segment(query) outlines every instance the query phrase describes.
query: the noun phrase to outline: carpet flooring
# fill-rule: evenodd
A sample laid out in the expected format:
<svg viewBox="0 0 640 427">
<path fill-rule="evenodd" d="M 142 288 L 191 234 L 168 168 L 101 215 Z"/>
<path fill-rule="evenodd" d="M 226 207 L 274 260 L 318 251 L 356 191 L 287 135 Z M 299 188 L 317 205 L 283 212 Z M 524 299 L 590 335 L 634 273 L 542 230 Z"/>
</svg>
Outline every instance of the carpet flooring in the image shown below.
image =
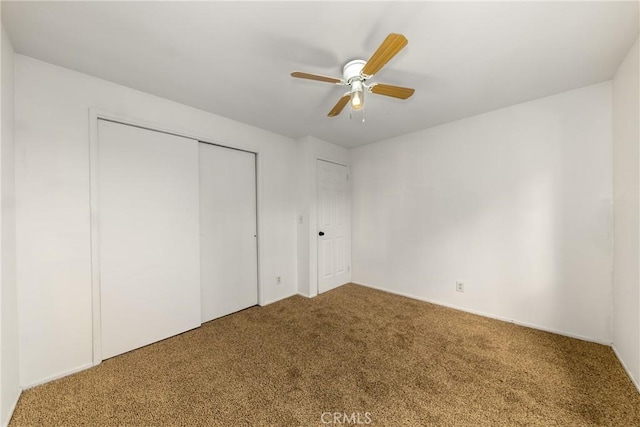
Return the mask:
<svg viewBox="0 0 640 427">
<path fill-rule="evenodd" d="M 350 284 L 310 299 L 296 296 L 262 308 L 256 307 L 207 323 L 203 327 L 105 361 L 97 367 L 24 391 L 9 426 L 303 426 L 357 425 L 398 426 L 640 426 L 640 396 L 609 347 L 522 327 Z"/>
</svg>

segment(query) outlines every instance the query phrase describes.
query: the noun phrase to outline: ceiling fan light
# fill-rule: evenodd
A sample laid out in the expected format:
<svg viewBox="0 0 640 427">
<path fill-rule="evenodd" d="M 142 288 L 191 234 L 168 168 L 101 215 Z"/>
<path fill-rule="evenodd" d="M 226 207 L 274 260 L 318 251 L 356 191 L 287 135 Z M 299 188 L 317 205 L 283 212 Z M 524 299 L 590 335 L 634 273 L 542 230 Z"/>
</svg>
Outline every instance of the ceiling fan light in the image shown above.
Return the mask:
<svg viewBox="0 0 640 427">
<path fill-rule="evenodd" d="M 364 91 L 355 91 L 351 93 L 351 108 L 354 110 L 358 110 L 362 109 L 364 105 L 363 92 Z"/>
<path fill-rule="evenodd" d="M 361 81 L 356 81 L 352 83 L 350 103 L 352 110 L 356 111 L 362 109 L 364 106 L 364 94 L 363 85 Z"/>
</svg>

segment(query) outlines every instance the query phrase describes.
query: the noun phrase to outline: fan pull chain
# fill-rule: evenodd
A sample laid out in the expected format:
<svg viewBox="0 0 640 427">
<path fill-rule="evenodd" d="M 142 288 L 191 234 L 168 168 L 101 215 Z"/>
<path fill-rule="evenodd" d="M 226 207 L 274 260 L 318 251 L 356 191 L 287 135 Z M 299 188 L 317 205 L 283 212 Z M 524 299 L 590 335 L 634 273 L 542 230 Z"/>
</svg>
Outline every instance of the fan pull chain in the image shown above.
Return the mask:
<svg viewBox="0 0 640 427">
<path fill-rule="evenodd" d="M 365 121 L 365 110 L 364 108 L 361 110 L 362 114 L 362 123 L 366 122 Z M 349 112 L 349 116 L 350 120 L 353 120 L 353 110 L 350 109 Z"/>
</svg>

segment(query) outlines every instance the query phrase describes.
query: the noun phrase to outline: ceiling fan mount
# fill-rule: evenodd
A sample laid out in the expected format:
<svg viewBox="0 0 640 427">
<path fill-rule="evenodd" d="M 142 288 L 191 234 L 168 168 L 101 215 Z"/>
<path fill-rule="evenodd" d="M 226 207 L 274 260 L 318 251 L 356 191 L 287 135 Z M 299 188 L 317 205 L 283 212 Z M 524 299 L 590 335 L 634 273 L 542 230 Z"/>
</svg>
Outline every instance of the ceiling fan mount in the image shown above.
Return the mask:
<svg viewBox="0 0 640 427">
<path fill-rule="evenodd" d="M 361 80 L 361 81 L 365 80 L 365 76 L 361 76 L 361 72 L 367 61 L 359 59 L 358 59 L 347 62 L 343 68 L 343 80 L 348 84 L 355 79 Z"/>
<path fill-rule="evenodd" d="M 390 33 L 385 39 L 368 61 L 358 59 L 347 62 L 343 68 L 343 79 L 295 71 L 290 74 L 293 77 L 349 86 L 349 92 L 344 94 L 328 114 L 329 117 L 334 117 L 340 114 L 348 102 L 353 110 L 361 110 L 364 106 L 364 91 L 376 94 L 402 99 L 406 99 L 413 95 L 414 89 L 378 83 L 364 84 L 367 80 L 371 78 L 392 58 L 407 45 L 408 41 L 402 34 Z"/>
</svg>

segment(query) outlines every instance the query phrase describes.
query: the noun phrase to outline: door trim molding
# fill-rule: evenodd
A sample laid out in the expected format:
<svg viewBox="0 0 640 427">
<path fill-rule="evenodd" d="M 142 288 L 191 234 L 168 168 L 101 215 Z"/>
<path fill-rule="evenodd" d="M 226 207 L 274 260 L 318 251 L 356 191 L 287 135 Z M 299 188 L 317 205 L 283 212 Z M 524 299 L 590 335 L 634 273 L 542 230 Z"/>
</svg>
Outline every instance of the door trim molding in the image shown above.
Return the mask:
<svg viewBox="0 0 640 427">
<path fill-rule="evenodd" d="M 101 312 L 100 289 L 99 229 L 98 184 L 98 120 L 104 120 L 192 139 L 205 143 L 256 154 L 256 174 L 257 258 L 258 280 L 258 304 L 262 306 L 267 304 L 261 279 L 263 243 L 260 237 L 264 222 L 262 204 L 262 156 L 260 150 L 243 144 L 228 142 L 212 136 L 199 134 L 180 128 L 167 127 L 162 124 L 132 116 L 108 111 L 96 108 L 89 108 L 88 114 L 89 124 L 89 136 L 90 212 L 90 241 L 91 265 L 92 317 L 92 359 L 94 367 L 102 362 Z"/>
<path fill-rule="evenodd" d="M 347 167 L 345 168 L 349 169 L 349 165 L 338 161 L 332 160 L 326 158 L 320 157 L 316 157 L 316 160 L 320 160 L 325 162 L 330 163 L 337 165 Z"/>
</svg>

